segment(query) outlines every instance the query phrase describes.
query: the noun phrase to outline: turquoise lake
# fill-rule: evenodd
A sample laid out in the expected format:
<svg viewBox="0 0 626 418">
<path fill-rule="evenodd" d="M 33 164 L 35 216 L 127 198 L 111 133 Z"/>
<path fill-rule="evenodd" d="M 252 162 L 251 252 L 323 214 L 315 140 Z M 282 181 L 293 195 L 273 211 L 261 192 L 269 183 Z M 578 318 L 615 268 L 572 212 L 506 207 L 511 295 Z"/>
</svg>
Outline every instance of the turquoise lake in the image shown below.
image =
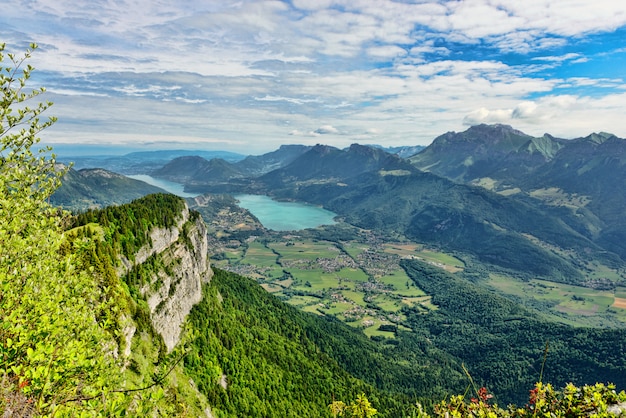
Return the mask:
<svg viewBox="0 0 626 418">
<path fill-rule="evenodd" d="M 244 194 L 234 196 L 239 202 L 239 206 L 249 210 L 266 228 L 278 231 L 285 231 L 298 230 L 337 223 L 333 220 L 336 214 L 322 208 L 306 204 L 291 202 L 282 202 L 276 201 L 267 196 L 261 195 L 250 195 Z"/>
<path fill-rule="evenodd" d="M 318 226 L 335 224 L 334 218 L 336 214 L 320 207 L 294 202 L 282 202 L 276 201 L 265 195 L 254 195 L 243 194 L 234 196 L 239 202 L 239 206 L 248 210 L 267 228 L 277 231 L 288 231 L 314 228 Z M 199 194 L 185 192 L 182 184 L 155 178 L 148 175 L 131 175 L 126 176 L 161 188 L 168 192 L 186 198 L 195 197 Z"/>
</svg>

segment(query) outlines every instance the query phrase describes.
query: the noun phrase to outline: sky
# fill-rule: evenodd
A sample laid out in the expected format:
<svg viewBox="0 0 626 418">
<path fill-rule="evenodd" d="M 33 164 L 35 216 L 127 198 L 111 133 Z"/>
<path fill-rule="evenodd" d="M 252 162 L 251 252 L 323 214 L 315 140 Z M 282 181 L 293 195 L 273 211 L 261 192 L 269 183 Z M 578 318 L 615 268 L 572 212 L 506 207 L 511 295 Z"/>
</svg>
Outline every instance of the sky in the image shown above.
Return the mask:
<svg viewBox="0 0 626 418">
<path fill-rule="evenodd" d="M 274 150 L 283 144 L 325 144 L 343 148 L 353 143 L 389 146 L 427 145 L 444 132 L 462 131 L 475 124 L 507 124 L 535 137 L 547 133 L 565 139 L 606 131 L 626 138 L 626 0 L 365 0 L 2 0 L 0 39 L 8 51 L 21 54 L 31 41 L 39 45 L 29 62 L 35 69 L 29 87 L 47 87 L 46 99 L 55 103 L 48 112 L 59 121 L 40 135 L 44 143 L 120 145 L 144 149 L 184 148 L 233 151 L 253 156 Z"/>
</svg>

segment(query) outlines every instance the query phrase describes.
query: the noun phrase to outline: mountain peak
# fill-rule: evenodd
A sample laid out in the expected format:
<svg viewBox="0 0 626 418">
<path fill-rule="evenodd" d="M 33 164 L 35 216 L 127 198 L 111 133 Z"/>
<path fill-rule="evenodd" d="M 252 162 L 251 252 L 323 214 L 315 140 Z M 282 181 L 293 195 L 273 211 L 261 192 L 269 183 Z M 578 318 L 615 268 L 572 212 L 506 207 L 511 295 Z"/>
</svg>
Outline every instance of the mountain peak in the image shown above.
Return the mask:
<svg viewBox="0 0 626 418">
<path fill-rule="evenodd" d="M 517 134 L 525 135 L 524 133 L 516 129 L 509 125 L 505 124 L 480 124 L 476 125 L 473 125 L 468 128 L 468 131 L 473 130 L 481 130 L 483 131 L 488 130 L 505 132 L 509 132 Z"/>
<path fill-rule="evenodd" d="M 459 153 L 465 154 L 466 157 L 471 155 L 478 156 L 490 156 L 494 157 L 507 155 L 511 153 L 519 152 L 533 137 L 526 134 L 507 125 L 500 124 L 492 125 L 481 124 L 473 126 L 462 132 L 448 132 L 436 138 L 431 145 L 411 159 L 420 159 L 433 152 L 438 153 L 452 147 Z"/>
<path fill-rule="evenodd" d="M 588 142 L 599 145 L 602 144 L 608 140 L 612 138 L 616 138 L 617 137 L 613 134 L 605 132 L 600 132 L 598 133 L 593 133 L 583 138 L 583 141 Z"/>
<path fill-rule="evenodd" d="M 106 178 L 110 179 L 112 178 L 121 179 L 125 179 L 126 177 L 120 174 L 107 170 L 100 168 L 92 168 L 88 169 L 82 169 L 77 172 L 82 176 L 86 178 Z"/>
<path fill-rule="evenodd" d="M 349 153 L 367 156 L 374 156 L 382 154 L 387 155 L 387 154 L 383 149 L 374 148 L 370 146 L 362 145 L 355 143 L 351 144 L 348 150 Z"/>
<path fill-rule="evenodd" d="M 436 138 L 431 145 L 409 159 L 417 168 L 427 171 L 458 181 L 466 181 L 486 177 L 502 179 L 512 176 L 522 175 L 531 168 L 544 163 L 555 155 L 561 146 L 560 141 L 549 137 L 535 138 L 507 125 L 500 124 L 490 125 L 483 124 L 472 126 L 462 133 L 449 132 Z"/>
<path fill-rule="evenodd" d="M 500 142 L 507 139 L 514 138 L 514 139 L 521 138 L 525 140 L 530 139 L 530 136 L 508 125 L 500 124 L 489 125 L 485 124 L 472 126 L 462 133 L 460 134 L 465 134 L 465 137 L 485 142 Z"/>
<path fill-rule="evenodd" d="M 336 148 L 328 145 L 321 144 L 317 144 L 310 150 L 315 153 L 323 155 L 326 155 L 336 151 L 340 151 Z"/>
</svg>

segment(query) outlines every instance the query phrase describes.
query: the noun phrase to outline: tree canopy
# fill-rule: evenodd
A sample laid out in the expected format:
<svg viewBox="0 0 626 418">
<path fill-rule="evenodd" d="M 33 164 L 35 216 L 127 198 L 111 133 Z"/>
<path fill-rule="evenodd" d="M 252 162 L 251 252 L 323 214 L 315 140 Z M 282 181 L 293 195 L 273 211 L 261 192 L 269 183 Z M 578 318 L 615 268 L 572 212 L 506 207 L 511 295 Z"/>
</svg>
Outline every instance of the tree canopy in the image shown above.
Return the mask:
<svg viewBox="0 0 626 418">
<path fill-rule="evenodd" d="M 110 309 L 106 300 L 102 300 L 88 272 L 77 268 L 77 253 L 64 253 L 60 248 L 65 239 L 62 226 L 67 215 L 50 206 L 46 201 L 59 185 L 63 170 L 55 170 L 55 159 L 49 148 L 35 149 L 40 140 L 38 134 L 56 121 L 53 116 L 42 122 L 39 116 L 51 106 L 50 102 L 31 103 L 46 89 L 26 90 L 33 68 L 27 62 L 37 45 L 33 44 L 21 57 L 5 51 L 5 44 L 0 44 L 0 380 L 0 408 L 5 414 L 22 415 L 74 414 L 78 411 L 91 411 L 93 415 L 114 413 L 119 395 L 101 396 L 118 383 L 113 366 L 113 356 L 105 354 L 113 349 L 114 340 L 107 330 L 109 316 L 103 313 Z"/>
</svg>

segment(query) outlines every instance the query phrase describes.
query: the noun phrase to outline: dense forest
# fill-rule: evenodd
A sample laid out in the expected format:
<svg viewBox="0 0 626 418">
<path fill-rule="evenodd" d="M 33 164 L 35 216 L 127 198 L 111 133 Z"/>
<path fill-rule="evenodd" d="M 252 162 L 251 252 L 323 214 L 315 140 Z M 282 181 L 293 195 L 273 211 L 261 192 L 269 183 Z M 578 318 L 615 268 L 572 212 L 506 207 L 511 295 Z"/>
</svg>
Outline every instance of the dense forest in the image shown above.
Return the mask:
<svg viewBox="0 0 626 418">
<path fill-rule="evenodd" d="M 184 200 L 176 196 L 168 194 L 152 194 L 136 200 L 129 204 L 108 207 L 100 210 L 91 210 L 77 214 L 74 219 L 74 227 L 96 222 L 104 230 L 105 238 L 112 246 L 115 251 L 131 260 L 134 258 L 134 254 L 144 245 L 150 243 L 149 231 L 153 228 L 169 228 L 176 225 L 178 219 L 185 206 Z"/>
<path fill-rule="evenodd" d="M 543 381 L 550 382 L 557 386 L 563 386 L 570 381 L 578 385 L 599 382 L 612 382 L 622 389 L 626 388 L 626 329 L 600 329 L 568 326 L 544 319 L 539 314 L 526 310 L 513 302 L 428 264 L 415 260 L 404 260 L 403 265 L 409 275 L 419 287 L 432 295 L 432 301 L 440 308 L 426 315 L 419 313 L 409 316 L 410 327 L 423 331 L 434 345 L 465 363 L 475 380 L 492 391 L 502 401 L 520 403 L 527 401 L 528 389 L 543 376 Z M 542 364 L 545 350 L 548 356 L 543 369 Z M 415 339 L 414 334 L 407 334 L 404 338 Z"/>
<path fill-rule="evenodd" d="M 359 393 L 365 393 L 380 412 L 380 416 L 406 416 L 417 399 L 426 404 L 462 389 L 467 382 L 460 369 L 454 368 L 450 358 L 438 350 L 415 351 L 411 347 L 388 345 L 371 341 L 360 332 L 333 318 L 304 313 L 269 294 L 252 280 L 235 274 L 216 269 L 211 283 L 205 287 L 204 300 L 191 311 L 190 319 L 197 336 L 192 354 L 185 358 L 185 366 L 213 407 L 227 416 L 328 416 L 327 405 L 336 399 L 354 399 Z"/>
</svg>

